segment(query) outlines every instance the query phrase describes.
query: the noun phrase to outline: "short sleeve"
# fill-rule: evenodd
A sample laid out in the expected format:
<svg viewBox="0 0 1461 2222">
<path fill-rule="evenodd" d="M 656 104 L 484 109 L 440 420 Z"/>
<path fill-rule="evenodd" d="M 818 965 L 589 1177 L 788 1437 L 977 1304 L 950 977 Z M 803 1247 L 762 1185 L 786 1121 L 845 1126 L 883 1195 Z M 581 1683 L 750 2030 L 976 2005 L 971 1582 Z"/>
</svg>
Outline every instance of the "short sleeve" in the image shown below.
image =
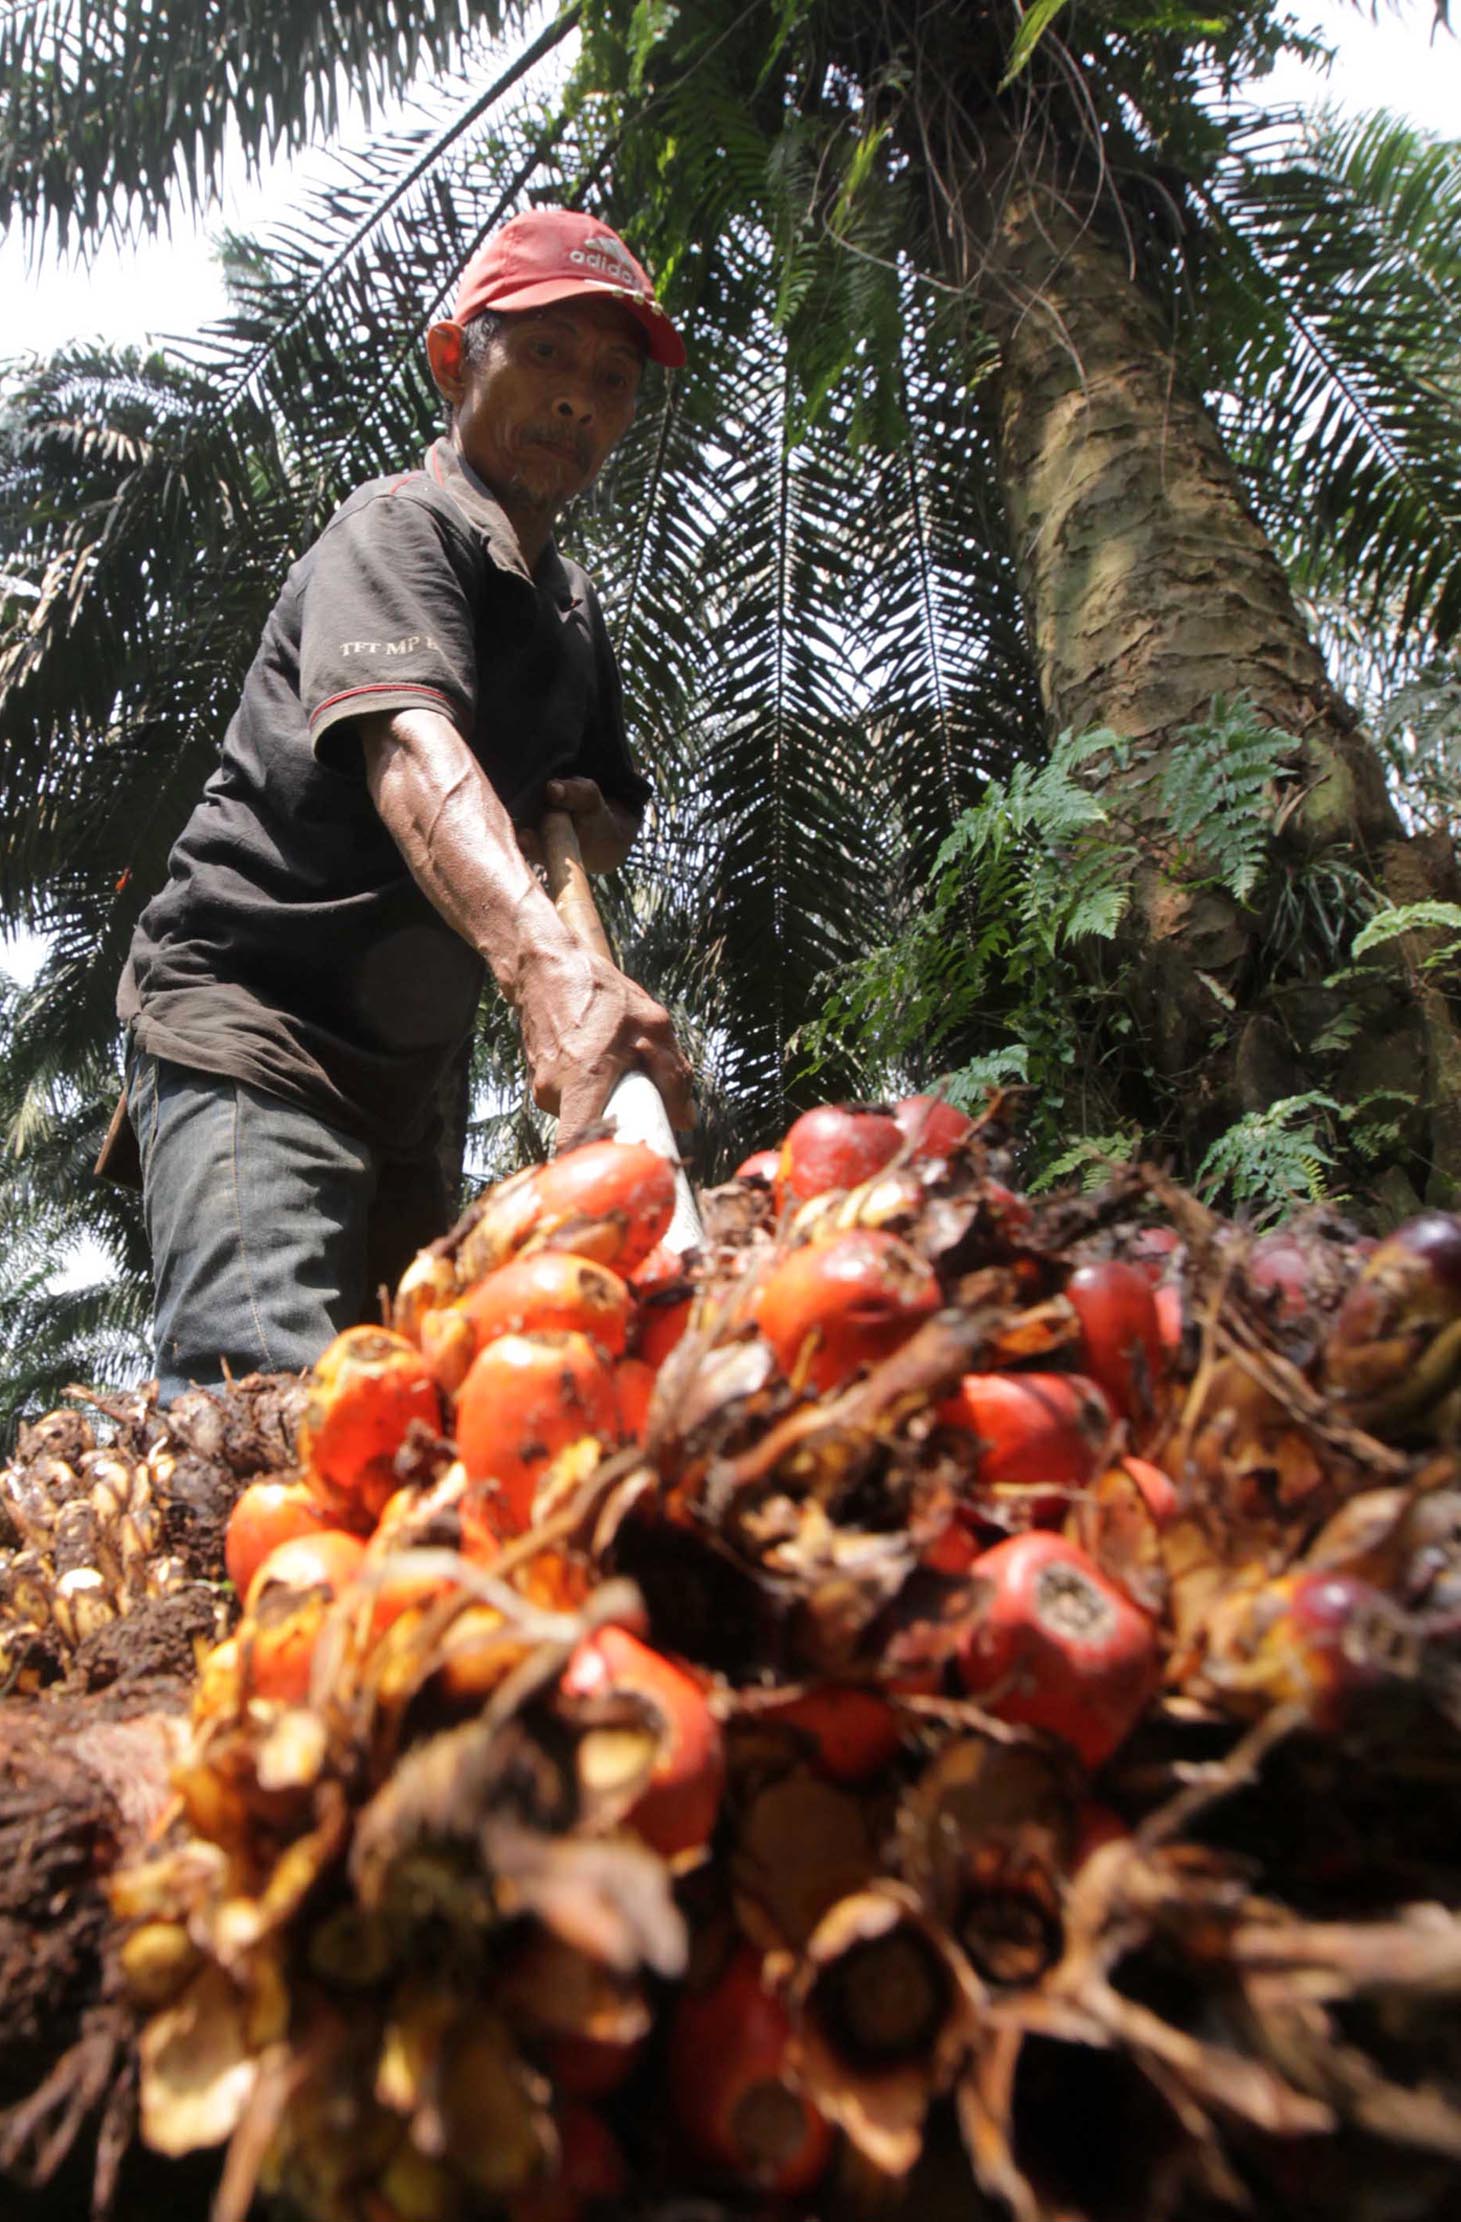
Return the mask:
<svg viewBox="0 0 1461 2222">
<path fill-rule="evenodd" d="M 431 504 L 413 493 L 386 490 L 342 510 L 321 535 L 304 594 L 300 643 L 300 689 L 314 753 L 324 762 L 339 761 L 339 729 L 353 718 L 417 706 L 434 707 L 470 736 L 476 715 L 477 677 L 473 612 L 478 564 L 471 548 Z"/>
<path fill-rule="evenodd" d="M 577 767 L 579 775 L 594 779 L 605 795 L 640 812 L 653 793 L 652 783 L 634 765 L 625 728 L 622 684 L 616 658 L 596 595 L 589 593 L 589 611 L 597 671 L 595 714 L 584 735 Z"/>
</svg>

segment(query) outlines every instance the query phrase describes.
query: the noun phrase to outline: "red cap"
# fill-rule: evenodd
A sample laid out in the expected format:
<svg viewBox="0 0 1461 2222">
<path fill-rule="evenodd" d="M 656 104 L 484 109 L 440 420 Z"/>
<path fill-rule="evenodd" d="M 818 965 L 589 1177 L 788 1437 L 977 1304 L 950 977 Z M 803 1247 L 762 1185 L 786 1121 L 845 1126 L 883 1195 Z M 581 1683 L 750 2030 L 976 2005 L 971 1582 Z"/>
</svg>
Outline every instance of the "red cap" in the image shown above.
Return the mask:
<svg viewBox="0 0 1461 2222">
<path fill-rule="evenodd" d="M 578 211 L 540 207 L 512 218 L 485 241 L 463 271 L 452 315 L 460 323 L 484 310 L 522 311 L 581 294 L 601 294 L 620 300 L 645 330 L 651 358 L 674 368 L 685 362 L 685 348 L 655 297 L 651 279 L 620 238 L 603 223 Z"/>
</svg>

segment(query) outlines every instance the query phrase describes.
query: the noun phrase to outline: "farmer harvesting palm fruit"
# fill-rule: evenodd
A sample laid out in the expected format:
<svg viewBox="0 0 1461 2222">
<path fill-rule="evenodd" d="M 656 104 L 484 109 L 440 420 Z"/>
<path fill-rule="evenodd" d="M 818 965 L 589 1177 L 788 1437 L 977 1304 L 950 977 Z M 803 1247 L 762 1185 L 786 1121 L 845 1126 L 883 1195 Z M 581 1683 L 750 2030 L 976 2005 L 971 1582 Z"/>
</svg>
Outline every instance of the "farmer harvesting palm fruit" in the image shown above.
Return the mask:
<svg viewBox="0 0 1461 2222">
<path fill-rule="evenodd" d="M 614 657 L 591 581 L 553 545 L 554 520 L 591 482 L 632 421 L 645 359 L 678 366 L 685 354 L 642 269 L 608 228 L 574 211 L 542 209 L 515 218 L 489 239 L 465 270 L 451 318 L 429 329 L 426 350 L 450 423 L 421 466 L 360 487 L 293 568 L 268 622 L 216 770 L 172 853 L 168 882 L 140 918 L 117 1001 L 127 1032 L 127 1106 L 140 1149 L 155 1286 L 155 1354 L 162 1402 L 223 1372 L 304 1367 L 446 1223 L 450 1211 L 436 1150 L 440 1085 L 469 1036 L 486 966 L 518 1015 L 536 1100 L 571 1138 L 597 1118 L 619 1073 L 637 1062 L 655 1079 L 676 1124 L 691 1118 L 689 1074 L 664 1009 L 563 925 L 534 871 L 536 823 L 546 807 L 571 812 L 588 870 L 611 870 L 631 847 L 648 789 L 629 757 Z"/>
</svg>

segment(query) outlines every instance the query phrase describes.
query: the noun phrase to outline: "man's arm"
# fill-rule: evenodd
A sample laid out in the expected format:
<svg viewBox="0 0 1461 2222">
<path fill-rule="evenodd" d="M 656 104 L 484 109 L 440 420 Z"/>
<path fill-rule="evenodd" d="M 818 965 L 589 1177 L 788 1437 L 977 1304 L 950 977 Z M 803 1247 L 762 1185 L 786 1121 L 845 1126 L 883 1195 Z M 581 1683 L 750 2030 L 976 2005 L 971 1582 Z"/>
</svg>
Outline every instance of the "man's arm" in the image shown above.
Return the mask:
<svg viewBox="0 0 1461 2222">
<path fill-rule="evenodd" d="M 673 1125 L 692 1122 L 691 1076 L 664 1009 L 614 966 L 584 948 L 564 925 L 527 862 L 503 805 L 455 725 L 442 713 L 415 707 L 359 721 L 370 796 L 419 886 L 445 921 L 486 960 L 499 987 L 518 1012 L 537 1104 L 559 1114 L 561 1135 L 568 1140 L 599 1117 L 616 1077 L 629 1066 L 642 1065 L 659 1088 Z"/>
</svg>

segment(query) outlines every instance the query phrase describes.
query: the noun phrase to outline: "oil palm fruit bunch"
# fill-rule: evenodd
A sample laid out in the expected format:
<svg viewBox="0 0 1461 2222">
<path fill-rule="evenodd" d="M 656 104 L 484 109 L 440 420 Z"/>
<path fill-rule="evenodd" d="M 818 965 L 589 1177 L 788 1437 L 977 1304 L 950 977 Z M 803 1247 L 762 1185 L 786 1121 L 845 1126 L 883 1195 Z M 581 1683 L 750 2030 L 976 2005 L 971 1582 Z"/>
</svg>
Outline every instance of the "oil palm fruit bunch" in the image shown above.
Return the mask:
<svg viewBox="0 0 1461 2222">
<path fill-rule="evenodd" d="M 161 2154 L 228 2147 L 220 2213 L 241 2219 L 257 2189 L 310 2222 L 444 2222 L 643 2213 L 969 2213 L 979 2198 L 1025 2222 L 1257 2213 L 1445 2216 L 1461 2198 L 1461 1862 L 1461 1504 L 1450 1418 L 1449 1250 L 1432 1231 L 1366 1255 L 1345 1226 L 1315 1214 L 1261 1243 L 1140 1167 L 1091 1195 L 1020 1196 L 1003 1103 L 974 1120 L 918 1098 L 903 1106 L 822 1106 L 707 1199 L 704 1249 L 668 1257 L 669 1169 L 649 1151 L 597 1141 L 494 1187 L 405 1274 L 386 1322 L 341 1336 L 304 1382 L 295 1462 L 240 1496 L 226 1539 L 241 1615 L 201 1664 L 173 1826 L 113 1881 L 116 1976 L 136 2011 L 142 2136 Z"/>
<path fill-rule="evenodd" d="M 188 1658 L 191 1635 L 219 1635 L 229 1614 L 220 1561 L 224 1525 L 242 1486 L 261 1471 L 293 1467 L 297 1389 L 275 1377 L 252 1376 L 223 1389 L 191 1391 L 160 1412 L 152 1385 L 118 1395 L 91 1392 L 84 1408 L 59 1409 L 20 1427 L 12 1456 L 0 1470 L 0 1685 L 28 1694 L 76 1673 L 93 1684 L 112 1680 L 120 1653 L 154 1639 L 173 1665 Z M 168 1636 L 185 1630 L 180 1651 Z"/>
</svg>

